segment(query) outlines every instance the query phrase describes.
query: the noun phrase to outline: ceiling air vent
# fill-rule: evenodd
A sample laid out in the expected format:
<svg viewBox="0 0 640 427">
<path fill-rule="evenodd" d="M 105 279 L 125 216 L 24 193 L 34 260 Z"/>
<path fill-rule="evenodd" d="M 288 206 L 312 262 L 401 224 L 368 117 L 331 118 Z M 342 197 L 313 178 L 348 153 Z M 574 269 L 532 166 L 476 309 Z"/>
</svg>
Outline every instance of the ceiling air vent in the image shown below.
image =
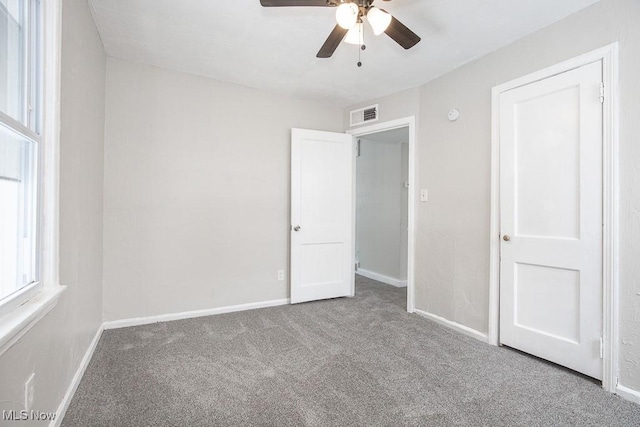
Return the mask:
<svg viewBox="0 0 640 427">
<path fill-rule="evenodd" d="M 350 114 L 350 125 L 351 127 L 359 125 L 366 123 L 373 122 L 378 120 L 378 104 L 351 111 Z"/>
</svg>

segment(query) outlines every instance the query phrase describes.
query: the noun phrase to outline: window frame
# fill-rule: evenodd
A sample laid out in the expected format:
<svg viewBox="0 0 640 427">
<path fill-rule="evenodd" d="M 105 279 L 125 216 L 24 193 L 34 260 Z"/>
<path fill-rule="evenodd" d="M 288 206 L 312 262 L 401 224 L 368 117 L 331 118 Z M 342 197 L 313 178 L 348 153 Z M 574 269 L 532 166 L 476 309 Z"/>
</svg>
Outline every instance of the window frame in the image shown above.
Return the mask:
<svg viewBox="0 0 640 427">
<path fill-rule="evenodd" d="M 36 280 L 0 301 L 0 356 L 16 342 L 54 307 L 66 288 L 59 284 L 59 234 L 59 157 L 60 109 L 61 29 L 62 0 L 31 0 L 29 4 L 37 4 L 38 13 L 29 13 L 29 25 L 36 29 L 35 36 L 26 41 L 32 54 L 25 55 L 38 59 L 35 67 L 25 67 L 24 74 L 27 79 L 25 94 L 28 100 L 23 117 L 23 123 L 0 112 L 0 119 L 7 128 L 38 143 L 38 169 L 36 202 L 38 206 L 36 225 Z M 39 108 L 32 107 L 39 104 Z"/>
</svg>

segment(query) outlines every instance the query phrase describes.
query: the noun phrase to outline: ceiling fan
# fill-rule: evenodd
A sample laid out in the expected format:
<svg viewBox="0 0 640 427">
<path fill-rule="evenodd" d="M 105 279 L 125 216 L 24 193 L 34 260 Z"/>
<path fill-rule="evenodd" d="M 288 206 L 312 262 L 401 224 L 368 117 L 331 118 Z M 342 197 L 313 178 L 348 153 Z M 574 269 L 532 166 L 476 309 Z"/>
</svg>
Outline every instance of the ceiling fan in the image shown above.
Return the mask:
<svg viewBox="0 0 640 427">
<path fill-rule="evenodd" d="M 318 58 L 330 58 L 342 41 L 353 44 L 359 44 L 363 51 L 365 48 L 363 41 L 363 19 L 367 20 L 371 26 L 375 35 L 379 35 L 384 32 L 405 49 L 410 49 L 419 42 L 421 38 L 386 11 L 373 6 L 374 0 L 260 0 L 262 7 L 314 6 L 323 7 L 336 7 L 336 16 L 337 24 L 317 54 Z"/>
</svg>

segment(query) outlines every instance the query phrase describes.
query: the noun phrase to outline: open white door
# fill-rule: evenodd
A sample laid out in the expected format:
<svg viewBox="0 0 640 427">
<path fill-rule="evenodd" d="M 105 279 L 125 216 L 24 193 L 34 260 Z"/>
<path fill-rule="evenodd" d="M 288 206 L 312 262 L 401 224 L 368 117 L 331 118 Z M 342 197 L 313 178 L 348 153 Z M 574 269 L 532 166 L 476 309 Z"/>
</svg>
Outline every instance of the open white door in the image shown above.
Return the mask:
<svg viewBox="0 0 640 427">
<path fill-rule="evenodd" d="M 352 295 L 354 276 L 353 247 L 353 178 L 354 144 L 352 135 L 299 129 L 292 129 L 291 186 L 291 303 L 297 303 Z"/>
<path fill-rule="evenodd" d="M 500 197 L 501 207 L 500 342 L 562 365 L 595 378 L 602 379 L 601 345 L 602 329 L 602 184 L 602 144 L 603 118 L 600 90 L 602 79 L 602 62 L 596 62 L 570 71 L 505 92 L 500 97 Z"/>
</svg>

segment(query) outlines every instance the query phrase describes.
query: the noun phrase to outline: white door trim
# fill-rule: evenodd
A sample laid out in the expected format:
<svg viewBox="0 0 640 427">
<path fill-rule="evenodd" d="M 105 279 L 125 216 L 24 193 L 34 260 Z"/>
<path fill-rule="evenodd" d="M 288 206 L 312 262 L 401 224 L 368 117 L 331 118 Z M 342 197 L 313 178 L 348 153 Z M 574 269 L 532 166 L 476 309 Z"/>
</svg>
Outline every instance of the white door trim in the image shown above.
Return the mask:
<svg viewBox="0 0 640 427">
<path fill-rule="evenodd" d="M 500 252 L 500 156 L 499 124 L 500 94 L 506 91 L 550 77 L 601 60 L 603 64 L 603 80 L 605 89 L 603 111 L 603 299 L 603 338 L 604 342 L 603 363 L 603 389 L 615 393 L 618 369 L 618 274 L 618 241 L 619 214 L 618 185 L 618 43 L 616 42 L 591 52 L 497 86 L 492 89 L 491 193 L 490 255 L 489 344 L 499 345 L 499 306 Z"/>
<path fill-rule="evenodd" d="M 415 116 L 411 116 L 355 129 L 349 130 L 345 133 L 352 134 L 355 138 L 371 134 L 405 127 L 409 127 L 409 178 L 408 207 L 408 243 L 407 260 L 408 264 L 407 273 L 407 312 L 411 313 L 415 312 L 414 274 L 415 266 L 415 245 L 416 203 L 417 174 L 416 173 L 416 129 Z M 355 225 L 356 210 L 354 197 L 353 212 L 353 220 Z M 354 173 L 353 186 L 356 182 L 355 173 L 356 169 L 354 164 Z M 355 244 L 354 246 L 354 264 L 355 262 Z M 355 288 L 352 293 L 355 294 Z"/>
</svg>

